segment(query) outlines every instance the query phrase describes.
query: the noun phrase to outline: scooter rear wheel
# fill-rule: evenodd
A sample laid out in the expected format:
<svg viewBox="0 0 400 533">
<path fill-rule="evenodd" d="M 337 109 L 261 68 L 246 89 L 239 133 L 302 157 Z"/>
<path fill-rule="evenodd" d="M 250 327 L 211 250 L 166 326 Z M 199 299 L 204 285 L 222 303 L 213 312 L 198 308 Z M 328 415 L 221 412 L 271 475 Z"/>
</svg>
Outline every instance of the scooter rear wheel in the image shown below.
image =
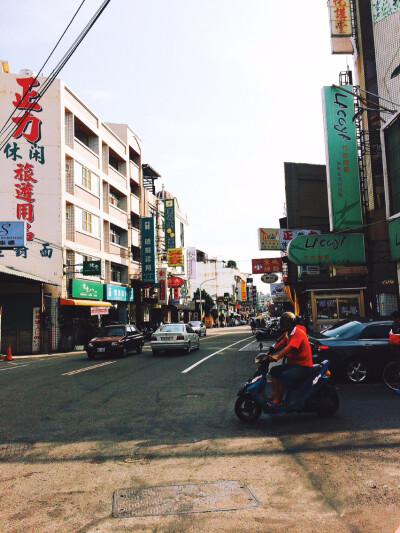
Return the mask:
<svg viewBox="0 0 400 533">
<path fill-rule="evenodd" d="M 252 422 L 258 419 L 262 412 L 261 408 L 248 393 L 238 397 L 235 403 L 235 414 L 241 421 L 246 422 Z"/>
</svg>

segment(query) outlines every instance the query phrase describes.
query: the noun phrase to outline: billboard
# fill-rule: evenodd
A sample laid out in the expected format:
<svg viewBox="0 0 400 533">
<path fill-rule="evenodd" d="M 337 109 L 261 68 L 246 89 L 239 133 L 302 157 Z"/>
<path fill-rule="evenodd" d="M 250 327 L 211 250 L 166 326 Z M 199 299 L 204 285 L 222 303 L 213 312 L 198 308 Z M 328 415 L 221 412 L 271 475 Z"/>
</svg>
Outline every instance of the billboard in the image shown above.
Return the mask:
<svg viewBox="0 0 400 533">
<path fill-rule="evenodd" d="M 323 264 L 334 265 L 361 264 L 365 263 L 364 235 L 357 233 L 349 233 L 345 234 L 331 234 L 312 236 L 299 236 L 291 241 L 288 248 L 288 256 L 291 261 L 298 265 L 318 265 Z"/>
<path fill-rule="evenodd" d="M 142 281 L 145 283 L 156 283 L 156 264 L 155 241 L 155 226 L 153 217 L 143 217 L 141 220 L 141 252 L 142 274 Z"/>
<path fill-rule="evenodd" d="M 254 274 L 273 273 L 282 272 L 282 258 L 263 258 L 261 259 L 252 259 L 252 273 Z"/>
<path fill-rule="evenodd" d="M 279 229 L 275 228 L 258 228 L 259 248 L 261 250 L 279 250 Z"/>
<path fill-rule="evenodd" d="M 270 285 L 271 295 L 272 296 L 281 296 L 285 294 L 284 285 L 283 283 L 273 283 Z"/>
<path fill-rule="evenodd" d="M 0 153 L 0 171 L 1 181 L 0 196 L 1 220 L 18 222 L 24 226 L 25 242 L 20 241 L 14 245 L 2 247 L 0 254 L 7 265 L 27 273 L 39 276 L 49 281 L 61 286 L 62 274 L 61 218 L 64 208 L 61 203 L 60 176 L 64 163 L 61 159 L 60 145 L 61 141 L 60 118 L 61 103 L 60 98 L 60 80 L 54 80 L 44 95 L 39 99 L 47 78 L 23 74 L 0 73 L 1 84 L 0 101 L 0 121 L 5 127 L 3 138 L 4 144 Z"/>
<path fill-rule="evenodd" d="M 183 248 L 172 248 L 167 250 L 167 256 L 168 266 L 184 266 Z"/>
<path fill-rule="evenodd" d="M 241 295 L 241 299 L 242 301 L 246 301 L 247 299 L 246 282 L 244 281 L 240 281 Z"/>
<path fill-rule="evenodd" d="M 352 120 L 354 116 L 354 108 L 352 90 L 352 86 L 346 86 L 346 92 L 337 87 L 332 86 L 323 88 L 324 125 L 327 168 L 328 202 L 329 206 L 330 226 L 331 231 L 345 229 L 358 228 L 362 226 L 362 218 L 358 167 L 357 148 L 355 124 Z"/>
</svg>

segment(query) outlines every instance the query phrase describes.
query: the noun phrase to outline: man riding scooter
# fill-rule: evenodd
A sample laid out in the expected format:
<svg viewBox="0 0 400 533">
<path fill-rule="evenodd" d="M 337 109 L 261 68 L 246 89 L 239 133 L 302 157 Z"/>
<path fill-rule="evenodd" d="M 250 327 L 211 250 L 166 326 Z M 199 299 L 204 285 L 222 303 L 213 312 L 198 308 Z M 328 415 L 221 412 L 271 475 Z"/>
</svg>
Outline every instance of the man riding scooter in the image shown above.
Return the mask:
<svg viewBox="0 0 400 533">
<path fill-rule="evenodd" d="M 281 405 L 283 396 L 286 388 L 293 386 L 297 381 L 307 377 L 310 373 L 310 367 L 313 367 L 312 354 L 311 349 L 304 326 L 297 324 L 296 316 L 290 312 L 284 312 L 280 319 L 280 328 L 286 332 L 280 338 L 277 343 L 273 348 L 274 353 L 278 351 L 277 355 L 269 355 L 270 360 L 277 361 L 285 357 L 288 359 L 288 363 L 274 366 L 270 371 L 272 382 L 272 394 L 267 405 L 271 407 Z"/>
</svg>

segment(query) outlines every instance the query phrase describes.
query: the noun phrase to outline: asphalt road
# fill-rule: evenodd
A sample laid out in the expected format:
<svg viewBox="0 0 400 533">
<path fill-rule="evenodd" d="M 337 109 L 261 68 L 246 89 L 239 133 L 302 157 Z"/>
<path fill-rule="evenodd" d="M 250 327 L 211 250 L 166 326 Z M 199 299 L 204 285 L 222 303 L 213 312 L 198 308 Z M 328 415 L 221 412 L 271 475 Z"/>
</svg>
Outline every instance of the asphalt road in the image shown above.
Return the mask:
<svg viewBox="0 0 400 533">
<path fill-rule="evenodd" d="M 237 420 L 233 410 L 237 390 L 255 368 L 253 361 L 258 349 L 247 326 L 210 331 L 208 336 L 201 339 L 201 349 L 188 355 L 167 353 L 154 357 L 146 344 L 142 354 L 133 354 L 126 359 L 97 359 L 91 362 L 81 353 L 50 357 L 16 358 L 10 363 L 0 363 L 0 488 L 0 532 L 109 532 L 130 531 L 159 533 L 202 532 L 346 532 L 395 532 L 400 525 L 399 397 L 380 384 L 359 386 L 339 385 L 341 404 L 339 411 L 330 419 L 310 414 L 263 416 L 250 427 Z M 113 491 L 118 489 L 219 482 L 236 479 L 244 486 L 249 486 L 260 506 L 245 509 L 179 514 L 156 515 L 163 503 L 153 496 L 148 517 L 116 518 L 111 517 Z M 243 507 L 230 495 L 225 508 Z"/>
</svg>

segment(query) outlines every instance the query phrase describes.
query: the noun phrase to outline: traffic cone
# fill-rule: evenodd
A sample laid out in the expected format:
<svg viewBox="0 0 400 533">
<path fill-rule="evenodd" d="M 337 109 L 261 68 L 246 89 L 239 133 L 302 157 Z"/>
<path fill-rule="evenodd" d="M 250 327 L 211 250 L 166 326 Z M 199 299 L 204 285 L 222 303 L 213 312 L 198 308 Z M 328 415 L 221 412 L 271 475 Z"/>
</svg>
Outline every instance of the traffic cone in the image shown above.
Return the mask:
<svg viewBox="0 0 400 533">
<path fill-rule="evenodd" d="M 8 345 L 7 352 L 7 354 L 5 358 L 6 361 L 10 361 L 13 360 L 11 349 L 10 345 Z"/>
</svg>

